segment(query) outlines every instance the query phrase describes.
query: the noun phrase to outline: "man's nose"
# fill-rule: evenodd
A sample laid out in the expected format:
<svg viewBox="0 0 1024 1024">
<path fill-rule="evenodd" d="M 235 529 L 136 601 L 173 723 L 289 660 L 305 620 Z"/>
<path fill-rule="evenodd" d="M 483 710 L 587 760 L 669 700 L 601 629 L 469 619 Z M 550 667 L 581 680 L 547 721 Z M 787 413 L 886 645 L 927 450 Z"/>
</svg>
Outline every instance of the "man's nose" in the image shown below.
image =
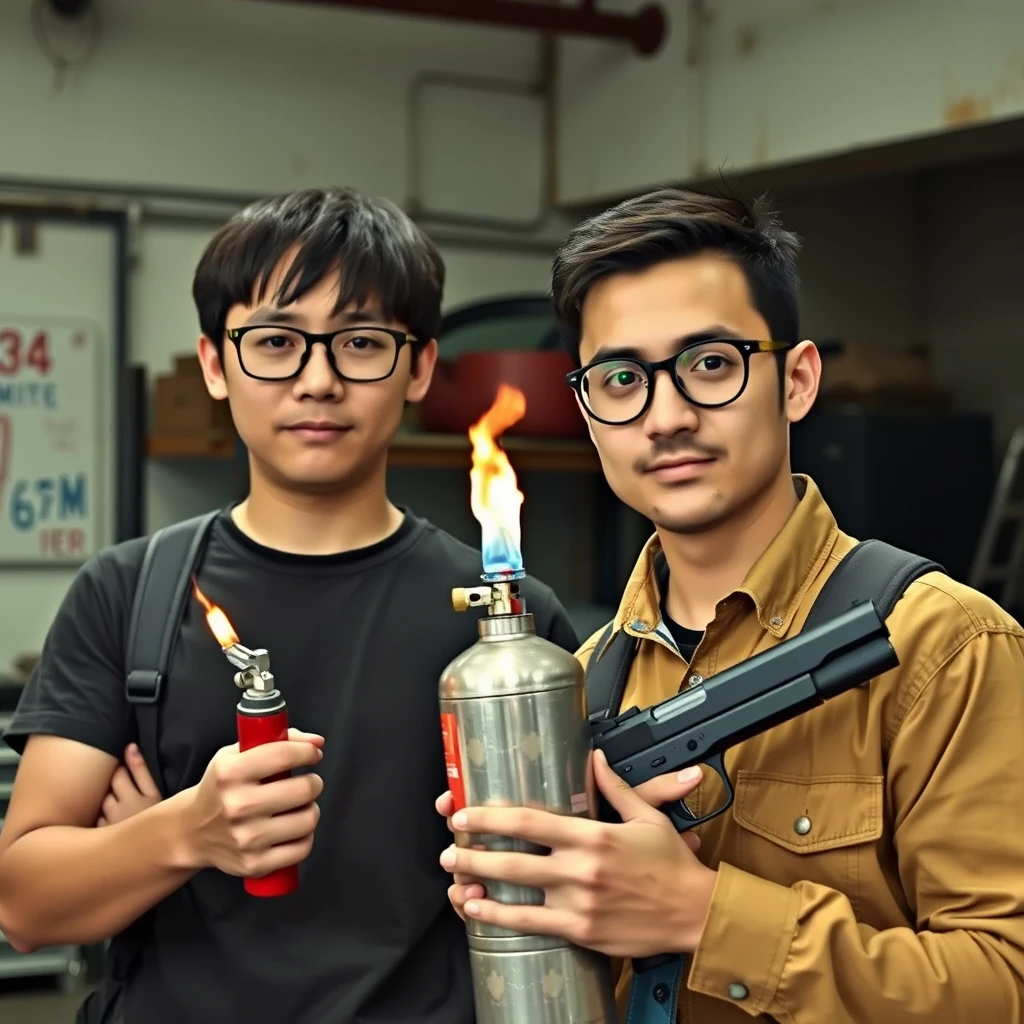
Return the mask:
<svg viewBox="0 0 1024 1024">
<path fill-rule="evenodd" d="M 644 430 L 648 437 L 669 436 L 682 432 L 695 432 L 699 422 L 696 408 L 687 401 L 679 391 L 668 372 L 659 371 L 654 376 L 651 386 L 653 393 L 650 406 L 643 420 Z"/>
<path fill-rule="evenodd" d="M 295 398 L 313 398 L 319 400 L 340 399 L 344 392 L 343 385 L 331 366 L 325 346 L 318 344 L 314 344 L 305 367 L 295 382 Z"/>
</svg>

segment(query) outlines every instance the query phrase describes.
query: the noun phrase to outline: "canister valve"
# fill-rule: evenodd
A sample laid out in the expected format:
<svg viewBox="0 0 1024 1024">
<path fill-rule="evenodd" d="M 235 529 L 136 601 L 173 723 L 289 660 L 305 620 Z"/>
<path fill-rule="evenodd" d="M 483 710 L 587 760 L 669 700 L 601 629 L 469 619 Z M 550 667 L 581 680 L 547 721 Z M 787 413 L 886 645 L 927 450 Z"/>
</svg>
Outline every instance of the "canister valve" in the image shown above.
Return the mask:
<svg viewBox="0 0 1024 1024">
<path fill-rule="evenodd" d="M 520 590 L 518 582 L 509 581 L 468 588 L 453 588 L 451 595 L 452 605 L 455 611 L 462 612 L 474 607 L 487 607 L 489 615 L 518 615 L 525 611 L 524 605 L 519 596 Z"/>
</svg>

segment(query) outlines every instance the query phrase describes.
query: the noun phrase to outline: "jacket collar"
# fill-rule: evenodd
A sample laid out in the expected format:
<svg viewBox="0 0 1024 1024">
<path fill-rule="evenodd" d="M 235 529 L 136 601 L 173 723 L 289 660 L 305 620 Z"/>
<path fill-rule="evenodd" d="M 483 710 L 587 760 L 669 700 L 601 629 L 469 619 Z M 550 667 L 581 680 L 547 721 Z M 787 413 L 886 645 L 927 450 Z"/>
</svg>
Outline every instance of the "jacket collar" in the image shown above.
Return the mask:
<svg viewBox="0 0 1024 1024">
<path fill-rule="evenodd" d="M 835 518 L 813 480 L 803 475 L 794 475 L 794 482 L 800 499 L 792 515 L 751 568 L 737 592 L 751 601 L 762 628 L 778 637 L 785 635 L 808 590 L 834 548 L 839 532 Z M 613 634 L 621 629 L 638 638 L 650 636 L 657 630 L 661 620 L 660 602 L 667 571 L 664 554 L 656 534 L 644 546 L 627 583 L 614 622 Z"/>
</svg>

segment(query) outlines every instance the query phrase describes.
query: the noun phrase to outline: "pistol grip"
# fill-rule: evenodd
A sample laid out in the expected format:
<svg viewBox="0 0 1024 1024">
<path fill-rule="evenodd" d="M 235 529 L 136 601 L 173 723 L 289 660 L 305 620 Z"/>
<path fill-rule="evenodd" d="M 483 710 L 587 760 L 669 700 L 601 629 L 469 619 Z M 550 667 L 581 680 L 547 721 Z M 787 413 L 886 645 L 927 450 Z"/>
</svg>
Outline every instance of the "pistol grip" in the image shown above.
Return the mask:
<svg viewBox="0 0 1024 1024">
<path fill-rule="evenodd" d="M 724 754 L 718 754 L 709 759 L 706 764 L 718 774 L 722 781 L 726 791 L 726 798 L 719 807 L 701 817 L 696 817 L 689 809 L 683 799 L 665 806 L 661 809 L 669 818 L 679 833 L 683 833 L 711 820 L 728 810 L 734 802 L 735 792 L 724 765 Z"/>
</svg>

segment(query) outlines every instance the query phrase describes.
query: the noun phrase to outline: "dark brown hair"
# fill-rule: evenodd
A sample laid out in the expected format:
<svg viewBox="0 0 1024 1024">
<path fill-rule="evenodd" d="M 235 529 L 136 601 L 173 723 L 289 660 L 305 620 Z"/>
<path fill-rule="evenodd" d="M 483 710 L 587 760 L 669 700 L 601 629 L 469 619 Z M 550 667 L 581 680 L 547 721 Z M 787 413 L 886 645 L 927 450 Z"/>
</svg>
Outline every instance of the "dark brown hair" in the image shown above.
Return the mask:
<svg viewBox="0 0 1024 1024">
<path fill-rule="evenodd" d="M 263 301 L 269 279 L 284 258 L 294 250 L 295 257 L 273 299 L 280 306 L 295 301 L 330 274 L 340 275 L 341 284 L 336 306 L 339 312 L 352 302 L 365 303 L 372 294 L 383 307 L 379 312 L 403 325 L 424 342 L 436 336 L 440 323 L 445 267 L 438 249 L 402 210 L 388 200 L 365 197 L 348 188 L 303 190 L 258 201 L 232 217 L 213 237 L 201 257 L 193 280 L 193 294 L 202 332 L 220 348 L 224 341 L 225 319 L 231 306 Z"/>
<path fill-rule="evenodd" d="M 628 200 L 577 225 L 557 252 L 553 263 L 552 286 L 554 304 L 571 356 L 579 363 L 581 312 L 586 295 L 598 281 L 612 275 L 647 269 L 664 261 L 715 251 L 735 261 L 742 269 L 750 287 L 753 303 L 768 324 L 772 340 L 799 342 L 798 278 L 796 260 L 800 245 L 797 236 L 781 227 L 777 214 L 772 211 L 765 196 L 749 205 L 738 198 L 719 196 L 678 188 L 667 188 Z"/>
</svg>

